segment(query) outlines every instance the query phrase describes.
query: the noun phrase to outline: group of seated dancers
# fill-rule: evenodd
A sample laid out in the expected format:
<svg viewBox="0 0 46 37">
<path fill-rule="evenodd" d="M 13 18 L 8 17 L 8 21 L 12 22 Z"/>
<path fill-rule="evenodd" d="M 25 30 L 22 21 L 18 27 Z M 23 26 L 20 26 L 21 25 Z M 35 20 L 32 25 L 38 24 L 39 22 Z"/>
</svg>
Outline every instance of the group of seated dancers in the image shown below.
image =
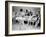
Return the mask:
<svg viewBox="0 0 46 37">
<path fill-rule="evenodd" d="M 28 25 L 34 25 L 35 27 L 40 27 L 40 11 L 38 11 L 38 14 L 36 14 L 34 15 L 33 12 L 31 12 L 31 10 L 29 12 L 28 9 L 26 9 L 26 12 L 23 13 L 23 9 L 20 9 L 20 14 L 21 16 L 20 17 L 18 12 L 18 16 L 17 13 L 15 13 L 15 17 L 14 18 L 12 18 L 13 24 L 18 24 L 22 22 L 22 24 L 26 25 L 27 23 Z M 17 18 L 18 17 L 18 18 Z M 28 18 L 27 18 L 28 17 Z M 20 21 L 21 21 L 21 22 Z M 23 22 L 22 21 L 23 21 Z"/>
</svg>

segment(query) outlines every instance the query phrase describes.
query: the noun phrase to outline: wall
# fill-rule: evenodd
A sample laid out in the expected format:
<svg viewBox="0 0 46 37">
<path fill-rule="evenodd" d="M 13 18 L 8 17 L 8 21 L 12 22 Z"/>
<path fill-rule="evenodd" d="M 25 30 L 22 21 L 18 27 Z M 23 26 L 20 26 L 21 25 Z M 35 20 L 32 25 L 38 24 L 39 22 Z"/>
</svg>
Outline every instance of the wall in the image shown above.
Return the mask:
<svg viewBox="0 0 46 37">
<path fill-rule="evenodd" d="M 0 0 L 0 37 L 5 37 L 5 0 Z M 40 34 L 40 35 L 27 35 L 25 36 L 25 35 L 24 36 L 7 36 L 7 37 L 46 37 L 46 32 L 45 32 L 45 34 Z M 46 0 L 17 0 L 17 1 L 28 1 L 28 2 L 33 2 L 34 1 L 34 2 L 44 2 L 46 7 Z M 46 19 L 46 15 L 45 15 L 45 19 Z M 16 0 L 13 0 L 16 1 Z M 45 31 L 46 31 L 46 28 Z M 45 8 L 46 9 L 46 8 Z M 45 11 L 46 12 L 46 11 Z M 46 13 L 45 13 L 46 14 Z M 46 21 L 46 20 L 45 20 Z M 46 23 L 46 22 L 45 23 Z M 45 25 L 46 26 L 46 25 Z"/>
</svg>

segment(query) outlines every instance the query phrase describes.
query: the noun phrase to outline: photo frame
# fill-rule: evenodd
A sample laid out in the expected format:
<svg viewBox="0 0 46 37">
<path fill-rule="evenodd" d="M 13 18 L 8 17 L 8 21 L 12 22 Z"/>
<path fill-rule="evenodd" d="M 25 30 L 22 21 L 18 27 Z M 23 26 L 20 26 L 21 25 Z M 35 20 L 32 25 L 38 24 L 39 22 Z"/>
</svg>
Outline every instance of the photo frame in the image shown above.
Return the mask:
<svg viewBox="0 0 46 37">
<path fill-rule="evenodd" d="M 45 34 L 45 3 L 35 2 L 31 2 L 17 1 L 5 1 L 5 35 L 8 36 L 12 36 L 25 35 L 30 35 L 41 34 Z"/>
</svg>

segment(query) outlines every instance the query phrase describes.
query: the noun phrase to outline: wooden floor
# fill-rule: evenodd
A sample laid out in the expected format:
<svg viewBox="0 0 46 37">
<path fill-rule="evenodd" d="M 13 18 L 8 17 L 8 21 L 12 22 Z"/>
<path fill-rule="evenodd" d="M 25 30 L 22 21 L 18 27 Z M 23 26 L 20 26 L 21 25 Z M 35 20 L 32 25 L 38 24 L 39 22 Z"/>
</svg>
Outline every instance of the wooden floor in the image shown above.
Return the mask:
<svg viewBox="0 0 46 37">
<path fill-rule="evenodd" d="M 16 24 L 12 25 L 12 30 L 30 30 L 35 29 L 39 29 L 39 26 L 38 28 L 30 25 L 24 24 L 25 25 L 19 24 Z"/>
</svg>

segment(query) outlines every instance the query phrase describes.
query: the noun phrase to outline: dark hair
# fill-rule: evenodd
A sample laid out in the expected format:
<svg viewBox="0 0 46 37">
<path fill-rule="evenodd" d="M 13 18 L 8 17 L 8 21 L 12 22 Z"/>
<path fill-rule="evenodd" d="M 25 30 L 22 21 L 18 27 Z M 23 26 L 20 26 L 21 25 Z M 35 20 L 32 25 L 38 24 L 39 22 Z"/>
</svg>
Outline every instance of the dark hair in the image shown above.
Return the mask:
<svg viewBox="0 0 46 37">
<path fill-rule="evenodd" d="M 20 9 L 21 13 L 23 10 L 24 9 Z"/>
<path fill-rule="evenodd" d="M 28 24 L 28 21 L 24 21 L 24 24 Z"/>
<path fill-rule="evenodd" d="M 28 12 L 27 8 L 26 11 L 27 12 Z"/>
</svg>

